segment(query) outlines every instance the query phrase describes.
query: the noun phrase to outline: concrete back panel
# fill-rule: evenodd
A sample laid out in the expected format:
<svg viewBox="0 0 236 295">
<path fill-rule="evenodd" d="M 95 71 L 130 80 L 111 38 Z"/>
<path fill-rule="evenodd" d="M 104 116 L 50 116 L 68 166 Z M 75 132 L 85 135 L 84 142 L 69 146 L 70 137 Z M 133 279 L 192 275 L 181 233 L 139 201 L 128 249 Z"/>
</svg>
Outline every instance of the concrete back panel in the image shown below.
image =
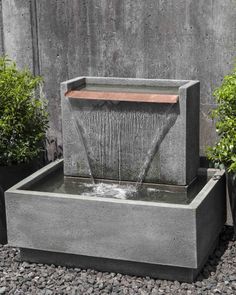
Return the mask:
<svg viewBox="0 0 236 295">
<path fill-rule="evenodd" d="M 199 82 L 192 81 L 158 80 L 136 79 L 101 78 L 84 77 L 62 83 L 61 90 L 64 157 L 64 175 L 87 177 L 92 173 L 93 178 L 134 181 L 138 181 L 140 175 L 146 165 L 146 171 L 145 182 L 185 185 L 191 182 L 196 175 L 199 163 Z M 144 86 L 162 87 L 173 91 L 175 87 L 180 100 L 176 104 L 142 103 L 138 102 L 100 101 L 81 100 L 65 97 L 65 93 L 69 90 L 75 90 L 90 83 L 95 84 L 129 86 Z M 145 164 L 150 160 L 150 164 Z"/>
</svg>

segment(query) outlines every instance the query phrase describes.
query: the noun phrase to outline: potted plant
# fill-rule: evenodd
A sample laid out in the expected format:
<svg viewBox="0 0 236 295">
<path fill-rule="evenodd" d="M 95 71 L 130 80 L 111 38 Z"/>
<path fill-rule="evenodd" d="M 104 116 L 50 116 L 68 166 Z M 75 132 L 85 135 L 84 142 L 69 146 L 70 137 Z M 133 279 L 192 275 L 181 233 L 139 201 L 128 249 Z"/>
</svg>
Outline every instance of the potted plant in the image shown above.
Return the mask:
<svg viewBox="0 0 236 295">
<path fill-rule="evenodd" d="M 1 57 L 0 60 L 0 243 L 6 243 L 7 240 L 6 231 L 4 193 L 3 192 L 32 172 L 33 161 L 39 157 L 42 152 L 48 124 L 48 114 L 46 110 L 46 104 L 45 99 L 41 97 L 42 78 L 33 76 L 28 69 L 18 70 L 15 63 L 6 57 Z"/>
<path fill-rule="evenodd" d="M 225 168 L 226 172 L 229 196 L 233 220 L 234 226 L 234 235 L 236 238 L 236 65 L 232 73 L 224 77 L 222 84 L 214 93 L 216 99 L 217 107 L 212 112 L 212 117 L 216 119 L 216 130 L 219 136 L 218 140 L 214 146 L 208 148 L 207 153 L 208 158 L 217 166 L 221 168 Z"/>
</svg>

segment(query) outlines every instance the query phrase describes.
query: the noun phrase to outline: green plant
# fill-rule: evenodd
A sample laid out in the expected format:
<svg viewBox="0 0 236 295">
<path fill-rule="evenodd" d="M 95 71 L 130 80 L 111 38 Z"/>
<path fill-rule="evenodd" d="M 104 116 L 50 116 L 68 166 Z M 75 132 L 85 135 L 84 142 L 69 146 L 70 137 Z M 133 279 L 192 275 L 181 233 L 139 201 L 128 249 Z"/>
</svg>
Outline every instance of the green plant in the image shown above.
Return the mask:
<svg viewBox="0 0 236 295">
<path fill-rule="evenodd" d="M 0 60 L 0 165 L 4 166 L 30 162 L 40 154 L 43 148 L 43 144 L 48 126 L 48 114 L 46 110 L 46 103 L 44 98 L 37 98 L 39 92 L 42 85 L 42 77 L 35 77 L 26 69 L 21 71 L 16 68 L 16 64 L 6 57 L 1 57 Z"/>
<path fill-rule="evenodd" d="M 216 130 L 219 137 L 218 141 L 213 147 L 209 147 L 207 151 L 207 155 L 210 160 L 217 166 L 226 168 L 229 172 L 236 173 L 236 65 L 233 71 L 230 75 L 225 76 L 221 86 L 213 93 L 216 99 L 217 105 L 216 109 L 212 111 L 212 116 L 216 121 Z"/>
</svg>

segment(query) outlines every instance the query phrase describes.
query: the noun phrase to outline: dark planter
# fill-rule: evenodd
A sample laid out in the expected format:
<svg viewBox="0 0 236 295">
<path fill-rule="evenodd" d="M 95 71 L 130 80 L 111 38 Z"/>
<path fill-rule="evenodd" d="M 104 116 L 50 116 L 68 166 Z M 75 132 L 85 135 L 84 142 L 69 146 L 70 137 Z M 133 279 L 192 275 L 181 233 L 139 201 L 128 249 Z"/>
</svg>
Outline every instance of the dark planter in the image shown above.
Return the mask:
<svg viewBox="0 0 236 295">
<path fill-rule="evenodd" d="M 236 173 L 227 173 L 227 178 L 228 190 L 230 203 L 232 215 L 234 230 L 234 239 L 236 239 Z"/>
<path fill-rule="evenodd" d="M 35 169 L 35 164 L 33 163 L 28 163 L 30 164 L 25 164 L 9 166 L 0 166 L 0 244 L 6 244 L 7 242 L 6 220 L 4 193 L 4 192 L 12 186 L 26 177 L 32 173 Z"/>
</svg>

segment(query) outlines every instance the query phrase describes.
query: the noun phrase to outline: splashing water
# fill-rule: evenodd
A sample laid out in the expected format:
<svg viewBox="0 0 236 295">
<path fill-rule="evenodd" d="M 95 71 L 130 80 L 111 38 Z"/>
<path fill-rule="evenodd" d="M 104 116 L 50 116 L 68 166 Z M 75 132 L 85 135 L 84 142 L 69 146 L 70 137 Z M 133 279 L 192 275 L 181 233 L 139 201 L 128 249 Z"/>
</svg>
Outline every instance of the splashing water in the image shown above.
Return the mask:
<svg viewBox="0 0 236 295">
<path fill-rule="evenodd" d="M 125 200 L 129 196 L 135 194 L 137 191 L 135 186 L 129 185 L 109 184 L 105 183 L 91 184 L 86 183 L 88 184 L 84 184 L 84 186 L 91 189 L 89 192 L 83 193 L 84 196 L 105 197 L 109 197 L 117 199 Z"/>
</svg>

